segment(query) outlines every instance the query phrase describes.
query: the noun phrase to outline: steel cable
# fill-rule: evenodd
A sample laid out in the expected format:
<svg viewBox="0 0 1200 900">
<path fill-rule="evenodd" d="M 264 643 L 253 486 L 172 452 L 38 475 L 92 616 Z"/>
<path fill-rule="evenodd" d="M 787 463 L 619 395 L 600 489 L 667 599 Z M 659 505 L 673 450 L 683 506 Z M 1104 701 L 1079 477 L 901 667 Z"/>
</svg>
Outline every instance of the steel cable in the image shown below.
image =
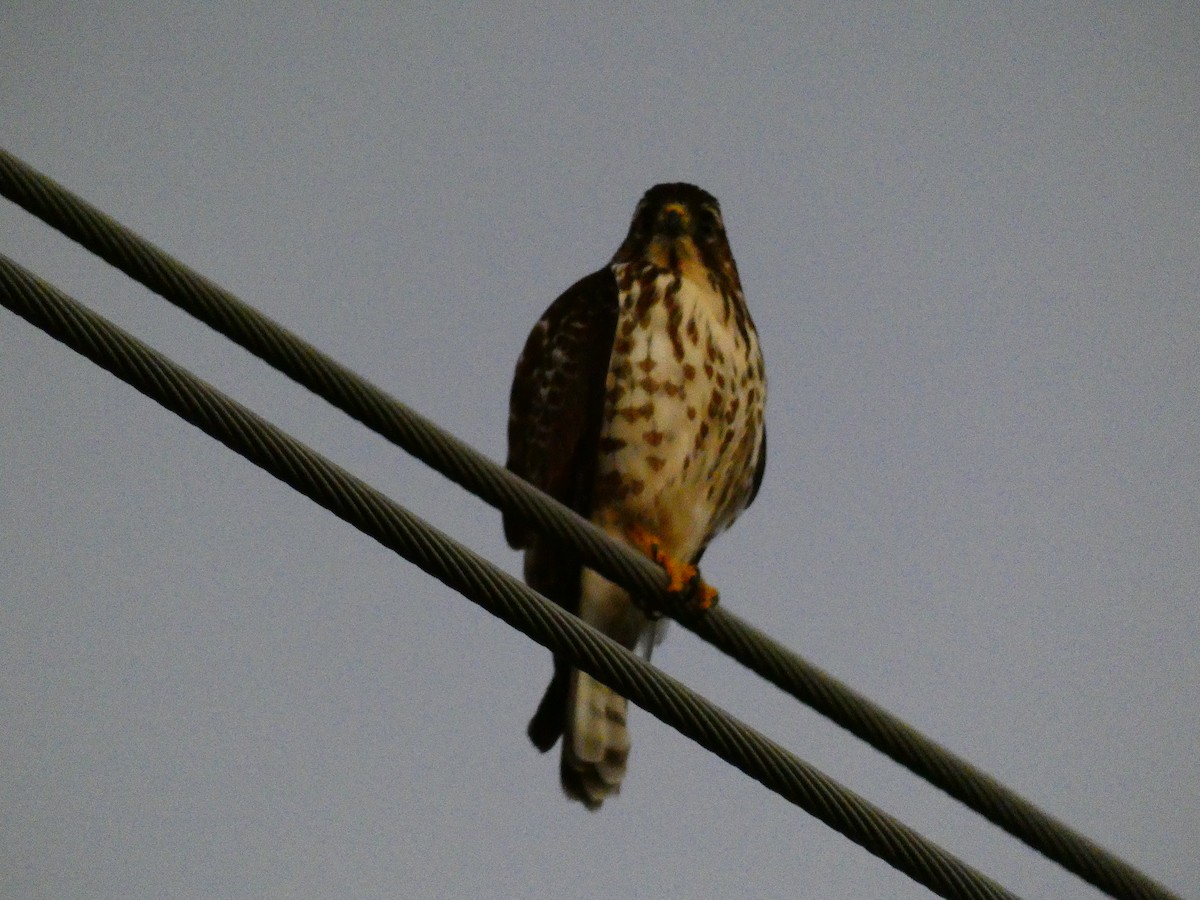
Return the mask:
<svg viewBox="0 0 1200 900">
<path fill-rule="evenodd" d="M 0 150 L 0 192 L 23 208 L 399 446 L 493 506 L 522 517 L 575 547 L 587 564 L 640 597 L 652 608 L 667 605 L 665 575 L 659 568 L 414 411 L 6 151 Z M 708 642 L 969 807 L 1042 854 L 1115 898 L 1169 898 L 1176 896 L 1149 877 L 830 675 L 721 607 L 702 617 L 677 616 L 680 622 Z"/>
<path fill-rule="evenodd" d="M 447 536 L 374 489 L 71 298 L 0 255 L 0 289 L 5 306 L 406 559 L 531 638 L 616 689 L 647 711 L 941 896 L 948 898 L 1011 898 L 1015 896 L 918 833 L 795 756 Z"/>
</svg>

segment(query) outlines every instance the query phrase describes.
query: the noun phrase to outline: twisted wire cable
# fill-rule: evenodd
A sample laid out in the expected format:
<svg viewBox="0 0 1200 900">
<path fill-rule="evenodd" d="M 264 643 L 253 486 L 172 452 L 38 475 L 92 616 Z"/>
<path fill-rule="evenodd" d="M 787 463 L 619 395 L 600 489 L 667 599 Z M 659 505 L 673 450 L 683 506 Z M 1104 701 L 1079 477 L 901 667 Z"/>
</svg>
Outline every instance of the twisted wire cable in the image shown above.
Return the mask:
<svg viewBox="0 0 1200 900">
<path fill-rule="evenodd" d="M 21 207 L 260 358 L 496 508 L 521 517 L 575 548 L 587 565 L 629 590 L 651 608 L 670 609 L 664 572 L 647 559 L 615 541 L 580 516 L 517 477 L 168 254 L 4 150 L 0 149 L 0 192 Z M 700 637 L 1060 865 L 1115 898 L 1151 900 L 1175 896 L 1162 885 L 862 695 L 720 606 L 703 617 L 675 616 Z"/>
<path fill-rule="evenodd" d="M 534 640 L 616 689 L 643 708 L 941 896 L 948 898 L 1013 898 L 1013 894 L 897 820 L 768 739 L 419 518 L 395 502 L 71 298 L 0 255 L 0 298 L 5 306 L 406 559 Z"/>
</svg>

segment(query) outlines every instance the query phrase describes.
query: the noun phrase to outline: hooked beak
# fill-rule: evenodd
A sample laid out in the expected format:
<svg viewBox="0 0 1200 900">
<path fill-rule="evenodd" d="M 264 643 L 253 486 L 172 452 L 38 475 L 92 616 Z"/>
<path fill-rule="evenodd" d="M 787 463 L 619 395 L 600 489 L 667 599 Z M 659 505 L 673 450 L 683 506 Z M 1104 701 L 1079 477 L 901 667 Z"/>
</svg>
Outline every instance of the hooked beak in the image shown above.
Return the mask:
<svg viewBox="0 0 1200 900">
<path fill-rule="evenodd" d="M 671 238 L 677 238 L 686 232 L 690 224 L 687 208 L 682 203 L 671 203 L 664 206 L 659 217 L 659 230 L 665 235 Z"/>
</svg>

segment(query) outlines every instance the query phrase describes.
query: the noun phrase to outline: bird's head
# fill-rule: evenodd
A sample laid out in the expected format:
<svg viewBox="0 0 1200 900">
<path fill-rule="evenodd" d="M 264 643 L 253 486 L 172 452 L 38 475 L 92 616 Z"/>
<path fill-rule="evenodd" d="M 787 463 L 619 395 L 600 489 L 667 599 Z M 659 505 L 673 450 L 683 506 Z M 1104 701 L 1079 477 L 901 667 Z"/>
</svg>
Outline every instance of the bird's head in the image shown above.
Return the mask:
<svg viewBox="0 0 1200 900">
<path fill-rule="evenodd" d="M 718 202 L 715 197 L 694 185 L 683 183 L 657 184 L 647 191 L 636 208 L 628 235 L 614 258 L 614 262 L 647 261 L 665 269 L 696 277 L 700 271 L 688 271 L 699 267 L 722 278 L 732 271 L 735 280 L 736 274 Z"/>
</svg>

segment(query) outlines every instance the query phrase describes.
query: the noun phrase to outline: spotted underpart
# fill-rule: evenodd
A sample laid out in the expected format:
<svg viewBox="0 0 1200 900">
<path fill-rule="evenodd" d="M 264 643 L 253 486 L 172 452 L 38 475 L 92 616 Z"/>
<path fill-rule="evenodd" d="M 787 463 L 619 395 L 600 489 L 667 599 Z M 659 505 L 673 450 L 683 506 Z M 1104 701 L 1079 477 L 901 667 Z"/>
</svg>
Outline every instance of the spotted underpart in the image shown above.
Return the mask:
<svg viewBox="0 0 1200 900">
<path fill-rule="evenodd" d="M 690 561 L 744 509 L 751 495 L 763 438 L 765 380 L 758 340 L 738 290 L 687 277 L 686 268 L 674 271 L 645 261 L 613 264 L 619 299 L 616 335 L 607 373 L 592 517 L 613 531 L 639 524 L 660 537 L 673 557 Z"/>
</svg>

